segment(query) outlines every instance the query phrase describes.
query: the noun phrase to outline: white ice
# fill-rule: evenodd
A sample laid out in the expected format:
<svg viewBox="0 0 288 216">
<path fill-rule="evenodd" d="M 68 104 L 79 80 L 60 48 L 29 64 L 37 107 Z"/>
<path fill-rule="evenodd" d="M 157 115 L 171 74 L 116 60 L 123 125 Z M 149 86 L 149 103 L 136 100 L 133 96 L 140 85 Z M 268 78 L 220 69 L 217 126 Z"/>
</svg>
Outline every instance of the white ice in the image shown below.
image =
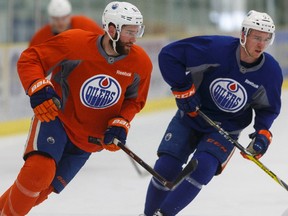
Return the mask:
<svg viewBox="0 0 288 216">
<path fill-rule="evenodd" d="M 29 215 L 34 216 L 131 216 L 137 216 L 143 212 L 146 189 L 150 179 L 150 175 L 142 176 L 138 175 L 129 158 L 122 150 L 115 153 L 105 151 L 93 154 L 85 166 L 61 194 L 52 194 L 47 201 L 32 209 Z M 203 189 L 195 200 L 181 212 L 178 216 L 281 216 L 288 207 L 288 192 L 255 164 L 241 157 L 237 149 L 222 175 L 216 177 Z M 147 163 L 153 166 L 156 156 L 155 152 L 166 128 L 176 109 L 170 109 L 165 111 L 140 114 L 133 120 L 127 143 L 128 147 Z M 271 129 L 273 133 L 273 141 L 267 153 L 261 160 L 266 166 L 285 182 L 288 183 L 288 145 L 287 140 L 288 92 L 284 92 L 282 112 Z M 13 183 L 23 163 L 22 158 L 23 147 L 26 139 L 26 133 L 11 137 L 1 137 L 0 142 L 0 190 L 1 194 Z M 245 147 L 249 141 L 247 134 L 253 132 L 252 126 L 244 130 L 239 141 Z"/>
</svg>

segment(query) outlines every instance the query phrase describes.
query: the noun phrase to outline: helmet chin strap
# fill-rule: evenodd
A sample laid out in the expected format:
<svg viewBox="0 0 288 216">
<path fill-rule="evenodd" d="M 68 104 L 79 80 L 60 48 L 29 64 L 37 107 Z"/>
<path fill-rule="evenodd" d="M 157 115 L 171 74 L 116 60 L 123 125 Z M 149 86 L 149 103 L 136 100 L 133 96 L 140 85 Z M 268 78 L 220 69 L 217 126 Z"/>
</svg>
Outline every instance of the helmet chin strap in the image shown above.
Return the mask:
<svg viewBox="0 0 288 216">
<path fill-rule="evenodd" d="M 110 36 L 109 32 L 107 32 L 110 39 L 111 41 L 112 39 L 112 47 L 115 53 L 119 54 L 116 50 L 116 42 L 119 40 L 120 36 L 120 32 L 117 31 L 117 38 L 115 39 L 113 39 L 111 35 Z"/>
<path fill-rule="evenodd" d="M 240 42 L 240 43 L 244 50 L 246 54 L 250 57 L 252 57 L 246 48 L 245 44 L 246 46 L 246 38 L 247 40 L 246 36 L 247 38 L 246 34 L 244 37 L 244 41 L 243 43 L 241 39 Z"/>
</svg>

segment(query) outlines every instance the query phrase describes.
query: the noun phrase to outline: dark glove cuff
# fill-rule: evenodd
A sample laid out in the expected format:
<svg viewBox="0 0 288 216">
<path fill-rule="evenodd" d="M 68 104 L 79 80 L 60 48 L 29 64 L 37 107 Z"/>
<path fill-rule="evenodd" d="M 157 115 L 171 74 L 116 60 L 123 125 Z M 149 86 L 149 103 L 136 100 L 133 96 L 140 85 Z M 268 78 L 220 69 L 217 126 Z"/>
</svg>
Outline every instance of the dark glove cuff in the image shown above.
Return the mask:
<svg viewBox="0 0 288 216">
<path fill-rule="evenodd" d="M 172 92 L 176 91 L 181 92 L 189 90 L 192 86 L 194 84 L 190 83 L 186 85 L 183 87 L 178 88 L 180 87 L 172 87 L 171 90 Z"/>
<path fill-rule="evenodd" d="M 47 86 L 49 86 L 53 89 L 54 88 L 53 85 L 50 80 L 46 79 L 40 79 L 36 80 L 36 81 L 32 83 L 27 92 L 28 95 L 31 96 L 35 93 L 39 91 Z"/>
<path fill-rule="evenodd" d="M 50 99 L 53 99 L 53 101 L 58 108 L 60 109 L 61 107 L 61 102 L 60 97 L 59 97 L 51 86 L 47 86 L 45 87 L 31 95 L 30 98 L 30 102 L 31 106 L 33 109 L 37 106 Z M 55 103 L 56 102 L 58 103 Z"/>
<path fill-rule="evenodd" d="M 114 117 L 116 118 L 111 118 L 113 119 L 109 120 L 108 125 L 108 127 L 115 127 L 113 126 L 124 128 L 124 130 L 125 128 L 127 135 L 130 128 L 130 124 L 129 121 L 128 121 L 125 119 L 121 117 Z"/>
<path fill-rule="evenodd" d="M 258 132 L 258 136 L 262 136 L 262 140 L 265 136 L 266 140 L 267 138 L 266 143 L 270 144 L 272 140 L 272 133 L 268 130 L 261 130 L 259 131 Z"/>
<path fill-rule="evenodd" d="M 176 99 L 182 99 L 187 98 L 194 95 L 196 93 L 196 89 L 194 84 L 191 86 L 189 86 L 191 87 L 185 90 L 180 89 L 179 91 L 179 89 L 177 90 L 175 89 L 174 91 L 172 88 L 172 92 Z"/>
</svg>

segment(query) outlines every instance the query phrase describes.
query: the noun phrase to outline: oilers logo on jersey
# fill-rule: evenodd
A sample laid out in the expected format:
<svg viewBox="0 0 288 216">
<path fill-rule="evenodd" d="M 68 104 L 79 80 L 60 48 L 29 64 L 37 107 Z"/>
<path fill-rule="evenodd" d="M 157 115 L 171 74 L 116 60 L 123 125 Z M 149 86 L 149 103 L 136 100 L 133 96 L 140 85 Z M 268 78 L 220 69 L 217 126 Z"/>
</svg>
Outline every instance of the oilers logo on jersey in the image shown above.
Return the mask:
<svg viewBox="0 0 288 216">
<path fill-rule="evenodd" d="M 120 85 L 117 80 L 110 76 L 102 74 L 101 74 L 90 78 L 84 82 L 84 83 L 81 88 L 80 93 L 81 102 L 86 106 L 90 108 L 97 109 L 101 109 L 109 107 L 113 105 L 118 102 L 119 99 L 121 94 L 121 89 Z"/>
<path fill-rule="evenodd" d="M 224 78 L 219 78 L 215 80 L 210 84 L 210 94 L 214 102 L 217 106 L 220 109 L 227 112 L 231 112 L 233 113 L 237 112 L 243 108 L 247 101 L 247 93 L 245 89 L 241 84 L 236 81 L 232 79 Z"/>
</svg>

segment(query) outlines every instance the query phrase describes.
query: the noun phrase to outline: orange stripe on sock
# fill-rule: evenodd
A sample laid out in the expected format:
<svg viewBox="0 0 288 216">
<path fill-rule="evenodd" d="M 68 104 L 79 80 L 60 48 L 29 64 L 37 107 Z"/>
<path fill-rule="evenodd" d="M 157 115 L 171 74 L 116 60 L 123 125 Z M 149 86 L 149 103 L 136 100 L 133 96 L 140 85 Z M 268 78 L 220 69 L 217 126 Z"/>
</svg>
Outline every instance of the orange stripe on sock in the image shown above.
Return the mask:
<svg viewBox="0 0 288 216">
<path fill-rule="evenodd" d="M 19 191 L 21 192 L 28 197 L 33 197 L 31 198 L 38 197 L 40 193 L 41 192 L 34 192 L 29 190 L 20 184 L 18 180 L 16 180 L 16 183 L 15 181 L 17 188 L 18 186 Z"/>
<path fill-rule="evenodd" d="M 37 202 L 41 191 L 45 191 L 46 197 L 48 196 L 50 190 L 46 191 L 49 187 L 55 175 L 56 167 L 55 161 L 51 158 L 44 156 L 35 154 L 28 157 L 17 178 L 17 179 L 9 190 L 9 194 L 6 198 L 1 197 L 1 203 L 4 203 L 4 206 L 2 210 L 2 214 L 9 216 L 14 215 L 19 216 L 27 215 L 33 206 L 41 202 Z M 41 197 L 41 201 L 46 200 L 44 198 L 44 197 Z M 8 193 L 5 192 L 4 196 Z M 7 200 L 2 200 L 2 198 L 5 199 Z"/>
<path fill-rule="evenodd" d="M 12 185 L 8 190 L 4 191 L 6 192 L 0 196 L 0 214 L 1 212 L 4 207 L 6 200 L 7 200 L 10 193 L 10 191 L 12 187 Z"/>
<path fill-rule="evenodd" d="M 42 191 L 36 201 L 34 206 L 38 205 L 48 198 L 48 195 L 52 193 L 54 190 L 53 186 L 51 184 L 47 189 Z"/>
<path fill-rule="evenodd" d="M 16 180 L 14 186 L 15 187 L 17 187 L 18 191 L 18 193 L 21 193 L 28 198 L 25 199 L 25 202 L 27 202 L 30 196 L 30 202 L 32 202 L 34 203 L 38 197 L 40 193 L 41 192 L 34 192 L 29 190 L 20 184 L 18 180 Z M 19 214 L 14 208 L 12 203 L 13 203 L 11 199 L 12 196 L 11 195 L 12 191 L 10 190 L 9 196 L 8 199 L 8 210 L 7 208 L 3 209 L 5 210 L 5 214 L 3 213 L 5 215 L 9 216 L 7 215 L 9 215 L 8 211 L 9 212 L 14 216 L 20 216 L 23 214 Z M 19 206 L 17 202 L 16 205 L 17 208 Z M 2 215 L 2 213 L 0 214 Z M 16 188 L 15 189 L 16 191 Z"/>
<path fill-rule="evenodd" d="M 11 199 L 11 196 L 9 196 L 8 200 L 9 213 L 10 211 L 11 215 L 16 216 L 22 216 L 18 214 L 16 214 L 18 213 L 14 210 Z M 8 210 L 7 212 L 4 208 L 5 213 L 3 214 L 8 216 L 10 214 L 5 214 L 8 213 Z M 10 193 L 11 195 L 11 190 Z"/>
</svg>

